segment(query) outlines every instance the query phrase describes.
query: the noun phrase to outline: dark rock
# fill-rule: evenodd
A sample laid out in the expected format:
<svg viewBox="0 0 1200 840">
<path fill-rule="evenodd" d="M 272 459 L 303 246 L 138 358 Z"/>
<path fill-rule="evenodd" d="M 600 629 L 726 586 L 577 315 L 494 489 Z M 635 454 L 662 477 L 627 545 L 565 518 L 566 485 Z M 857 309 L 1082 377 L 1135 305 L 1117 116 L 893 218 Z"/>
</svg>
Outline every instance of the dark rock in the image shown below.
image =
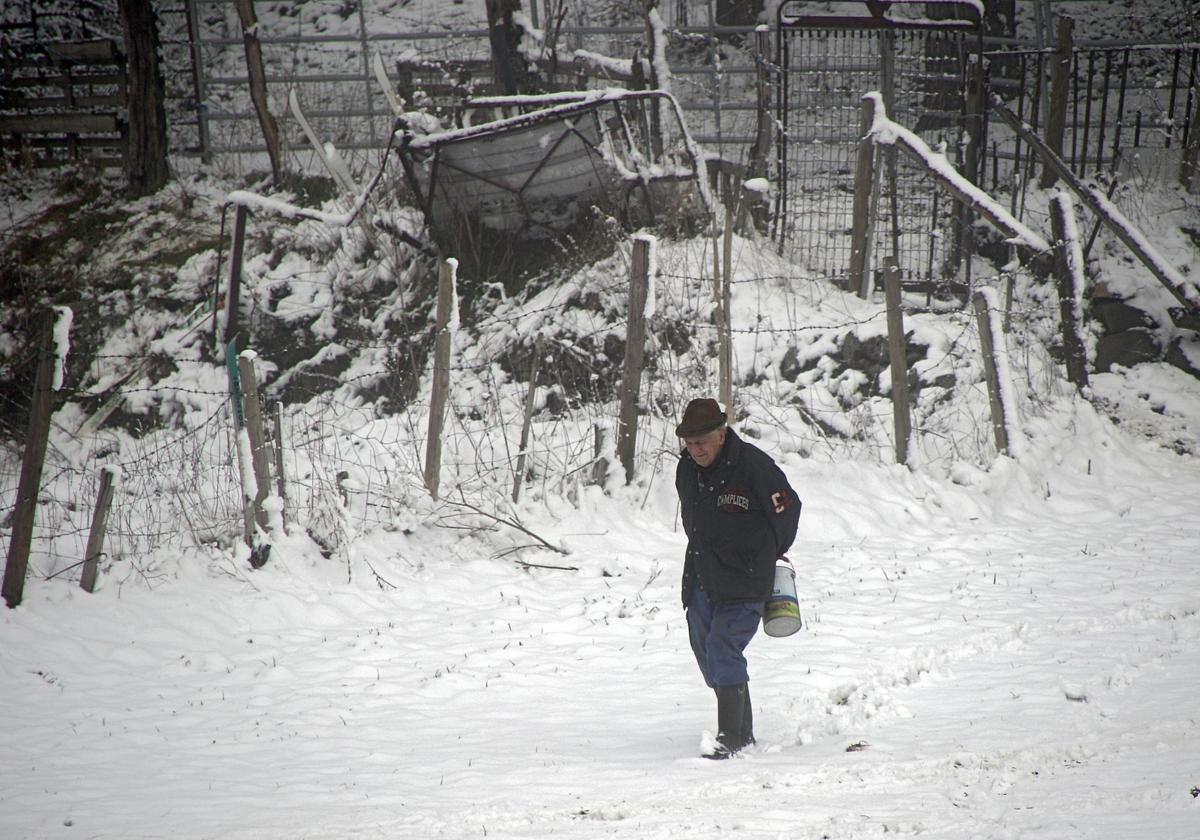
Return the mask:
<svg viewBox="0 0 1200 840">
<path fill-rule="evenodd" d="M 1172 342 L 1163 360 L 1174 366 L 1195 377 L 1200 378 L 1200 369 L 1193 365 L 1190 358 L 1182 351 L 1181 344 L 1186 340 L 1183 338 L 1178 338 Z"/>
<path fill-rule="evenodd" d="M 1157 327 L 1156 323 L 1147 313 L 1113 297 L 1093 298 L 1090 304 L 1090 312 L 1094 319 L 1100 323 L 1107 334 L 1121 333 L 1133 329 Z"/>
<path fill-rule="evenodd" d="M 781 379 L 795 383 L 801 374 L 815 367 L 816 359 L 811 359 L 802 364 L 799 358 L 799 352 L 796 346 L 789 347 L 780 363 L 779 370 Z"/>
<path fill-rule="evenodd" d="M 1137 328 L 1101 337 L 1097 342 L 1095 368 L 1097 372 L 1109 372 L 1114 364 L 1126 367 L 1132 367 L 1144 362 L 1159 360 L 1161 348 L 1151 332 L 1143 328 Z"/>
<path fill-rule="evenodd" d="M 846 335 L 842 343 L 839 356 L 846 368 L 858 370 L 864 373 L 870 381 L 875 381 L 881 372 L 889 366 L 889 356 L 887 338 L 884 334 L 864 340 L 860 339 L 855 333 L 851 332 Z"/>
</svg>

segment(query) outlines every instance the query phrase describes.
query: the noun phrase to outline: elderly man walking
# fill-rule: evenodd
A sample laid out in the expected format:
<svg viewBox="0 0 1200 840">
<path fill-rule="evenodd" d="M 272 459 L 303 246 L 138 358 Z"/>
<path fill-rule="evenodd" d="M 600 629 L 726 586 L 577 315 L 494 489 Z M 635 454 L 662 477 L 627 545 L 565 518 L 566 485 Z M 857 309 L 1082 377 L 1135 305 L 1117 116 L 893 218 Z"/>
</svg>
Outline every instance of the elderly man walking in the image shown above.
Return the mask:
<svg viewBox="0 0 1200 840">
<path fill-rule="evenodd" d="M 727 759 L 754 742 L 752 712 L 744 650 L 757 631 L 766 602 L 772 593 L 776 560 L 791 546 L 797 531 L 801 504 L 775 460 L 728 427 L 728 418 L 715 399 L 703 398 L 690 401 L 675 432 L 685 443 L 677 468 L 676 487 L 681 503 L 682 522 L 688 541 L 682 579 L 682 598 L 686 612 L 691 646 L 706 684 L 716 692 L 718 732 L 715 748 L 704 756 L 715 759 Z"/>
</svg>

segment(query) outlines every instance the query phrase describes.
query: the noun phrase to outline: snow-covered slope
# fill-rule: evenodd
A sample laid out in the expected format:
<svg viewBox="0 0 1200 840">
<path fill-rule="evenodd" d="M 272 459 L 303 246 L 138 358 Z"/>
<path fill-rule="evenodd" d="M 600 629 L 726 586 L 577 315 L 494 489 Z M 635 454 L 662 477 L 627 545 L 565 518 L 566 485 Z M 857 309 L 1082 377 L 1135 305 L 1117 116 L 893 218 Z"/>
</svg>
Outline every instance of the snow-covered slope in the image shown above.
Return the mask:
<svg viewBox="0 0 1200 840">
<path fill-rule="evenodd" d="M 247 184 L 204 172 L 131 206 L 113 199 L 115 181 L 3 174 L 10 301 L 37 297 L 75 309 L 63 404 L 56 414 L 25 601 L 0 613 L 0 838 L 718 838 L 1193 838 L 1200 815 L 1200 735 L 1195 700 L 1200 675 L 1197 499 L 1200 495 L 1200 383 L 1180 367 L 1160 361 L 1094 375 L 1084 396 L 1066 382 L 1056 346 L 1056 291 L 1031 275 L 1017 275 L 1008 352 L 1015 443 L 1009 456 L 996 454 L 973 314 L 908 300 L 915 428 L 910 467 L 894 464 L 883 302 L 858 299 L 779 260 L 769 242 L 734 236 L 733 295 L 737 429 L 776 456 L 805 503 L 793 559 L 806 628 L 788 639 L 756 638 L 749 651 L 758 744 L 737 761 L 706 762 L 697 753 L 716 708 L 691 659 L 678 589 L 683 547 L 673 487 L 676 415 L 687 398 L 715 390 L 709 240 L 658 238 L 636 480 L 627 485 L 611 451 L 629 269 L 628 237 L 608 229 L 531 273 L 526 290 L 461 285 L 469 304 L 457 333 L 440 502 L 422 488 L 432 310 L 429 270 L 398 242 L 372 249 L 358 230 L 258 213 L 249 224 L 245 289 L 266 396 L 282 410 L 287 497 L 266 566 L 252 571 L 243 543 L 224 356 L 189 315 L 229 264 L 216 247 L 226 196 Z M 1191 198 L 1146 184 L 1143 197 L 1157 246 L 1189 277 L 1200 263 L 1184 228 L 1197 225 Z M 76 585 L 100 465 L 122 470 L 96 593 Z M 0 454 L 0 503 L 8 510 L 16 493 L 26 381 L 5 376 L 6 444 Z M 1157 306 L 1162 288 L 1102 237 L 1094 270 Z M 533 346 L 545 340 L 521 500 L 510 501 Z M 128 372 L 121 409 L 97 436 L 73 433 Z M 341 213 L 322 184 L 298 180 L 276 198 Z M 5 359 L 24 359 L 24 325 L 6 320 L 0 340 Z M 385 202 L 377 213 L 400 229 L 417 229 L 413 209 Z M 1197 337 L 1172 330 L 1180 356 L 1200 368 Z M 976 282 L 1000 291 L 1001 279 L 981 261 Z"/>
<path fill-rule="evenodd" d="M 7 838 L 643 837 L 647 838 L 1080 837 L 1190 838 L 1197 818 L 1200 744 L 1195 708 L 1200 592 L 1190 582 L 1198 546 L 1193 520 L 1200 473 L 1195 462 L 1120 433 L 1080 402 L 1039 428 L 1036 466 L 1002 462 L 969 488 L 880 464 L 785 457 L 782 463 L 805 501 L 800 539 L 790 554 L 799 572 L 804 631 L 783 640 L 759 636 L 749 651 L 759 744 L 740 760 L 716 763 L 697 757 L 702 732 L 715 726 L 714 703 L 692 664 L 677 590 L 682 543 L 667 475 L 633 488 L 587 489 L 573 504 L 552 494 L 519 508 L 525 528 L 570 553 L 509 550 L 522 534 L 453 531 L 428 522 L 408 530 L 375 529 L 354 540 L 348 568 L 325 559 L 299 534 L 277 543 L 272 563 L 252 573 L 238 556 L 185 557 L 153 588 L 108 580 L 90 597 L 67 580 L 31 581 L 25 604 L 0 616 L 0 705 L 9 729 L 0 763 L 0 829 Z"/>
</svg>

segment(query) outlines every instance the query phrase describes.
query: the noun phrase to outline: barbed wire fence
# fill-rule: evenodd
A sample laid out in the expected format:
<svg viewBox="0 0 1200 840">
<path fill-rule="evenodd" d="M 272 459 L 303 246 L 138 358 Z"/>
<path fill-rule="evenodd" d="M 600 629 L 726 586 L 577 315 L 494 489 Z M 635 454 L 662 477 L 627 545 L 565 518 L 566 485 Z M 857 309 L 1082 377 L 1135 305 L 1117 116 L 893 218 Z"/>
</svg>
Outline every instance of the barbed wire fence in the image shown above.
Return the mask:
<svg viewBox="0 0 1200 840">
<path fill-rule="evenodd" d="M 400 412 L 384 415 L 348 392 L 317 388 L 281 410 L 287 521 L 300 524 L 334 562 L 344 562 L 354 536 L 381 527 L 414 529 L 424 523 L 461 528 L 495 527 L 502 517 L 520 516 L 507 499 L 520 443 L 517 438 L 528 385 L 503 371 L 502 350 L 487 357 L 458 358 L 452 368 L 452 396 L 444 440 L 443 502 L 429 500 L 421 478 L 428 416 L 427 385 Z M 137 436 L 104 430 L 85 445 L 66 443 L 60 433 L 49 454 L 39 499 L 31 575 L 42 578 L 77 576 L 87 537 L 98 472 L 105 466 L 118 466 L 121 478 L 110 517 L 102 573 L 117 585 L 154 586 L 187 554 L 228 555 L 241 537 L 241 480 L 238 471 L 229 394 L 192 388 L 186 399 L 204 403 L 208 411 L 191 415 L 190 426 Z M 746 433 L 779 452 L 820 459 L 854 458 L 884 463 L 891 459 L 891 399 L 852 368 L 836 371 L 837 345 L 809 348 L 811 367 L 799 373 L 784 371 L 776 358 L 742 364 L 754 374 L 739 379 L 738 400 Z M 689 397 L 716 389 L 709 277 L 668 266 L 662 274 L 649 343 L 653 360 L 645 372 L 637 450 L 638 473 L 645 481 L 672 468 L 679 449 L 672 426 Z M 914 440 L 922 469 L 943 470 L 963 459 L 984 466 L 994 455 L 976 326 L 964 312 L 914 313 L 938 320 L 951 341 L 927 354 L 928 367 L 954 374 L 945 385 L 927 383 L 914 398 Z M 588 403 L 570 400 L 558 366 L 551 365 L 539 386 L 523 481 L 529 504 L 553 495 L 578 502 L 583 485 L 613 481 L 614 399 Z M 1008 349 L 1021 358 L 1020 412 L 1035 415 L 1065 389 L 1045 348 L 1047 309 L 1040 299 L 1016 296 Z M 759 312 L 735 328 L 740 347 L 768 347 L 790 333 L 793 347 L 804 347 L 803 335 L 847 335 L 874 328 L 875 315 L 819 325 L 799 324 L 792 313 Z M 599 344 L 621 324 L 604 322 L 589 335 L 551 338 L 547 354 L 576 349 L 582 337 Z M 11 500 L 20 463 L 10 449 L 0 465 L 0 490 Z M 130 391 L 154 391 L 163 402 L 179 398 L 179 388 L 131 387 Z M 692 337 L 684 352 L 669 352 L 670 335 L 682 331 Z M 763 277 L 739 281 L 745 288 L 792 282 L 788 278 Z M 625 285 L 616 280 L 600 291 L 614 297 Z M 597 429 L 608 434 L 598 447 Z M 594 365 L 599 376 L 608 363 Z"/>
<path fill-rule="evenodd" d="M 612 345 L 623 343 L 629 258 L 623 248 L 594 276 L 500 300 L 460 346 L 451 367 L 452 386 L 442 471 L 449 489 L 438 503 L 429 499 L 422 477 L 429 407 L 429 361 L 417 353 L 411 370 L 398 376 L 389 364 L 429 333 L 415 312 L 416 332 L 388 340 L 377 330 L 390 313 L 414 302 L 398 258 L 389 270 L 363 265 L 361 234 L 350 227 L 337 236 L 308 220 L 286 227 L 264 222 L 254 241 L 260 252 L 248 267 L 247 305 L 260 327 L 271 318 L 318 333 L 320 346 L 359 361 L 342 372 L 299 377 L 294 366 L 263 382 L 266 401 L 281 404 L 286 521 L 303 528 L 330 560 L 353 572 L 350 554 L 356 536 L 378 528 L 499 528 L 520 521 L 520 511 L 507 499 L 520 445 L 517 435 L 529 385 L 511 357 L 541 336 L 549 359 L 537 384 L 533 430 L 521 479 L 530 505 L 554 495 L 578 502 L 584 484 L 616 482 Z M 243 510 L 232 407 L 221 366 L 190 345 L 168 362 L 190 373 L 120 386 L 130 404 L 176 426 L 143 434 L 104 430 L 89 441 L 72 441 L 68 429 L 54 436 L 41 489 L 31 573 L 42 578 L 78 576 L 99 470 L 115 465 L 123 476 L 113 506 L 102 571 L 114 584 L 152 586 L 188 556 L 208 557 L 225 570 L 241 535 Z M 810 458 L 891 461 L 891 399 L 879 378 L 852 365 L 847 346 L 886 332 L 879 307 L 852 303 L 831 285 L 800 276 L 758 255 L 734 277 L 737 419 L 746 433 L 778 452 Z M 717 392 L 712 241 L 674 250 L 657 261 L 656 292 L 642 389 L 636 460 L 646 483 L 672 468 L 678 449 L 673 423 L 690 396 Z M 909 295 L 905 307 L 952 338 L 928 349 L 913 400 L 916 464 L 946 473 L 955 462 L 987 463 L 994 455 L 976 324 L 957 307 L 937 312 Z M 1024 361 L 1018 412 L 1039 413 L 1062 386 L 1047 350 L 1055 311 L 1033 277 L 1019 271 L 1008 342 Z M 115 369 L 138 369 L 154 355 L 148 340 L 145 352 L 94 356 L 95 381 Z M 8 450 L 0 462 L 1 498 L 15 498 L 18 459 Z M 396 287 L 385 303 L 362 304 L 382 281 Z M 979 283 L 1001 287 L 1008 279 L 1000 273 Z M 812 323 L 814 309 L 829 319 Z"/>
</svg>

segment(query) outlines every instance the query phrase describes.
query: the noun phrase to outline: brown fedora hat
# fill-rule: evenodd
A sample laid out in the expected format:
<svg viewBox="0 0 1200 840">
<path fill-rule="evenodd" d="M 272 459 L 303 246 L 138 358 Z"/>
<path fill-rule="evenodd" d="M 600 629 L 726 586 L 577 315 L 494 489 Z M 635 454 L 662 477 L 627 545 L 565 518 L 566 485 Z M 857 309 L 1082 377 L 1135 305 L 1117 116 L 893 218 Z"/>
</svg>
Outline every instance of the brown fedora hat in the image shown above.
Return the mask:
<svg viewBox="0 0 1200 840">
<path fill-rule="evenodd" d="M 682 420 L 676 429 L 677 436 L 681 438 L 697 437 L 716 430 L 727 423 L 727 415 L 721 410 L 717 401 L 710 398 L 698 398 L 689 402 L 684 411 Z"/>
</svg>

